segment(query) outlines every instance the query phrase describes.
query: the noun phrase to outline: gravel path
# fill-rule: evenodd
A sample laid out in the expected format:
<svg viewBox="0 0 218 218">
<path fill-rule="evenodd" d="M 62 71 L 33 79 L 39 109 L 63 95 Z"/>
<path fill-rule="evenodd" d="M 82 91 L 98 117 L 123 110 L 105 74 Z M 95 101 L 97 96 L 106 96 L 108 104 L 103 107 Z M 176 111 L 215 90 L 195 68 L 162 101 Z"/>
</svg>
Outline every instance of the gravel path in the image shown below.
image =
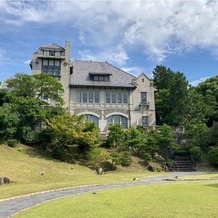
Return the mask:
<svg viewBox="0 0 218 218">
<path fill-rule="evenodd" d="M 59 198 L 81 194 L 89 192 L 95 192 L 108 189 L 119 188 L 123 188 L 127 187 L 144 185 L 155 184 L 159 184 L 172 183 L 177 181 L 167 181 L 164 179 L 169 179 L 178 176 L 178 178 L 183 176 L 203 174 L 205 173 L 197 172 L 175 172 L 170 174 L 172 175 L 168 176 L 156 176 L 143 178 L 139 180 L 130 182 L 130 183 L 117 184 L 103 185 L 91 186 L 65 189 L 56 191 L 47 192 L 36 194 L 20 197 L 8 200 L 2 201 L 0 203 L 0 218 L 7 218 L 21 211 L 42 203 L 46 201 L 47 201 Z"/>
</svg>

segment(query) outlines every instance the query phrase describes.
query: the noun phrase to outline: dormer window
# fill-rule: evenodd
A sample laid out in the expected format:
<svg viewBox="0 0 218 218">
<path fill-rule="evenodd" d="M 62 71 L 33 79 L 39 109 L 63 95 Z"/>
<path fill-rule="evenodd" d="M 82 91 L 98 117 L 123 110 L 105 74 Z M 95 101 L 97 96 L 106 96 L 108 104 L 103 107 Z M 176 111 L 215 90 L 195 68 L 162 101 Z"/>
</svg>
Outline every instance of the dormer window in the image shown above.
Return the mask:
<svg viewBox="0 0 218 218">
<path fill-rule="evenodd" d="M 91 80 L 96 81 L 100 81 L 109 82 L 110 80 L 110 78 L 111 74 L 109 73 L 89 73 L 90 77 Z"/>
<path fill-rule="evenodd" d="M 49 56 L 55 56 L 55 51 L 49 51 Z"/>
</svg>

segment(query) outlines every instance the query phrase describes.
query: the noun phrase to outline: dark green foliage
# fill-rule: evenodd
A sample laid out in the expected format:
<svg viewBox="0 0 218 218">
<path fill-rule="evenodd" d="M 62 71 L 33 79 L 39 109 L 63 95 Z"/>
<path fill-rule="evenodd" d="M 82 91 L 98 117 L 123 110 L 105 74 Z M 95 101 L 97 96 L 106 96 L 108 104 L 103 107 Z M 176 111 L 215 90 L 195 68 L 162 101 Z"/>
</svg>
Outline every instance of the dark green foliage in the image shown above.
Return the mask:
<svg viewBox="0 0 218 218">
<path fill-rule="evenodd" d="M 195 162 L 199 162 L 202 161 L 202 160 L 204 156 L 204 155 L 200 147 L 197 147 L 195 146 L 191 148 L 190 149 L 189 151 L 192 157 Z"/>
<path fill-rule="evenodd" d="M 185 137 L 187 141 L 187 144 L 191 146 L 199 147 L 203 150 L 205 150 L 207 148 L 208 144 L 209 128 L 205 125 L 207 124 L 201 123 L 197 123 L 195 124 L 189 125 L 189 126 L 185 131 Z"/>
<path fill-rule="evenodd" d="M 121 165 L 121 161 L 122 162 L 120 154 L 116 152 L 112 152 L 110 155 L 112 162 L 113 165 Z"/>
<path fill-rule="evenodd" d="M 8 139 L 6 142 L 9 147 L 16 147 L 16 146 L 18 143 L 16 139 Z"/>
<path fill-rule="evenodd" d="M 111 147 L 117 147 L 122 145 L 124 137 L 124 131 L 121 125 L 117 124 L 113 125 L 112 124 L 109 128 L 109 135 L 107 139 L 107 144 Z"/>
<path fill-rule="evenodd" d="M 154 84 L 158 91 L 156 92 L 155 97 L 156 101 L 156 105 L 157 123 L 161 124 L 165 123 L 172 126 L 179 126 L 184 125 L 185 121 L 187 117 L 187 113 L 188 109 L 187 110 L 188 82 L 183 73 L 177 72 L 175 73 L 170 69 L 163 66 L 158 66 L 153 70 L 154 80 Z"/>
<path fill-rule="evenodd" d="M 13 112 L 10 106 L 11 105 L 0 106 L 0 137 L 1 141 L 6 141 L 10 139 L 15 138 L 16 136 L 18 125 L 20 121 L 20 120 L 15 112 Z"/>
<path fill-rule="evenodd" d="M 131 150 L 139 154 L 143 151 L 141 150 L 145 150 L 146 144 L 147 141 L 145 136 L 144 133 L 140 132 L 137 128 L 130 128 L 126 130 L 124 134 L 124 144 L 129 147 L 130 147 Z"/>
<path fill-rule="evenodd" d="M 99 132 L 98 128 L 92 123 L 88 122 L 84 120 L 83 116 L 71 115 L 65 112 L 65 114 L 57 116 L 48 120 L 47 121 L 47 126 L 40 134 L 40 141 L 42 141 L 42 146 L 50 152 L 52 153 L 65 154 L 61 152 L 66 150 L 69 145 L 75 144 L 79 145 L 82 151 L 86 153 L 100 145 L 101 141 L 100 142 Z"/>
<path fill-rule="evenodd" d="M 214 145 L 218 146 L 218 122 L 216 122 L 216 124 L 215 122 L 211 128 L 210 127 L 209 134 L 209 139 L 210 143 L 212 143 Z"/>
<path fill-rule="evenodd" d="M 218 76 L 216 76 L 208 79 L 200 84 L 194 88 L 195 90 L 201 97 L 202 108 L 204 109 L 202 112 L 206 121 L 208 126 L 212 126 L 213 122 L 217 122 L 218 120 L 218 109 L 217 111 L 218 105 Z"/>
<path fill-rule="evenodd" d="M 175 142 L 173 131 L 171 127 L 165 124 L 159 128 L 157 136 L 158 145 L 161 150 L 164 157 L 164 158 L 168 159 L 171 152 L 171 151 L 176 150 L 179 148 L 179 144 L 178 146 Z"/>
<path fill-rule="evenodd" d="M 126 151 L 125 151 L 121 153 L 121 166 L 126 167 L 127 167 L 132 163 L 131 154 L 130 152 Z"/>
<path fill-rule="evenodd" d="M 144 160 L 147 165 L 150 163 L 148 162 L 151 162 L 153 160 L 151 155 L 149 153 L 145 153 L 144 156 Z"/>
<path fill-rule="evenodd" d="M 17 74 L 11 79 L 7 80 L 7 86 L 12 90 L 11 92 L 13 96 L 19 97 L 40 99 L 48 98 L 52 102 L 55 104 L 63 105 L 63 101 L 62 96 L 64 91 L 62 85 L 54 78 L 47 74 L 39 74 L 31 76 L 26 74 L 23 74 L 19 73 L 21 74 Z"/>
<path fill-rule="evenodd" d="M 218 147 L 213 147 L 215 148 L 211 148 L 208 153 L 207 157 L 209 162 L 212 164 L 218 165 Z"/>
<path fill-rule="evenodd" d="M 20 137 L 23 142 L 27 144 L 33 144 L 38 142 L 39 138 L 39 133 L 35 131 L 32 127 L 28 126 L 23 126 L 23 127 L 19 129 Z"/>
</svg>

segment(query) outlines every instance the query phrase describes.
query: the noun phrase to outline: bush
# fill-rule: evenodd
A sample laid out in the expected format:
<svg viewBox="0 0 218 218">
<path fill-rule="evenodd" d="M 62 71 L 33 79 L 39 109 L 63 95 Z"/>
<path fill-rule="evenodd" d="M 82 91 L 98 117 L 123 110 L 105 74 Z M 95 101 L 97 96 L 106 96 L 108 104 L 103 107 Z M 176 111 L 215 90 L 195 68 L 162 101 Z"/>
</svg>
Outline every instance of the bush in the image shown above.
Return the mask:
<svg viewBox="0 0 218 218">
<path fill-rule="evenodd" d="M 218 165 L 218 147 L 213 147 L 215 148 L 211 148 L 208 153 L 207 157 L 208 161 L 212 164 Z"/>
<path fill-rule="evenodd" d="M 149 153 L 145 153 L 144 156 L 144 160 L 146 164 L 150 164 L 148 163 L 151 162 L 153 160 L 151 155 Z"/>
<path fill-rule="evenodd" d="M 201 149 L 199 148 L 201 147 L 197 147 L 195 146 L 191 148 L 190 149 L 189 151 L 192 156 L 193 160 L 197 162 L 200 162 L 203 158 L 203 153 Z"/>
<path fill-rule="evenodd" d="M 16 146 L 18 143 L 16 139 L 8 139 L 10 140 L 6 140 L 8 141 L 6 142 L 9 147 L 16 147 Z"/>
<path fill-rule="evenodd" d="M 126 151 L 124 151 L 121 155 L 121 166 L 126 167 L 128 167 L 132 162 L 131 156 L 130 152 Z"/>
</svg>

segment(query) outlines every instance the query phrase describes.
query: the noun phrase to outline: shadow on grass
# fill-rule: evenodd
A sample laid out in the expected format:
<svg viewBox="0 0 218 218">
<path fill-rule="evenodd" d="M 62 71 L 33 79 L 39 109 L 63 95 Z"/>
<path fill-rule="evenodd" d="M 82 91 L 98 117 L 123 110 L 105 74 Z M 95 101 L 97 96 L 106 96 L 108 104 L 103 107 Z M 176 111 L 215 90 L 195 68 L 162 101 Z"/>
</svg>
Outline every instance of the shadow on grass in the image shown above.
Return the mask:
<svg viewBox="0 0 218 218">
<path fill-rule="evenodd" d="M 218 183 L 213 183 L 211 184 L 207 184 L 206 186 L 218 188 Z"/>
<path fill-rule="evenodd" d="M 59 162 L 61 160 L 58 160 L 54 159 L 48 151 L 41 149 L 36 146 L 29 146 L 29 147 L 25 149 L 25 153 L 29 156 L 33 158 L 37 158 L 42 159 L 51 160 Z"/>
</svg>

